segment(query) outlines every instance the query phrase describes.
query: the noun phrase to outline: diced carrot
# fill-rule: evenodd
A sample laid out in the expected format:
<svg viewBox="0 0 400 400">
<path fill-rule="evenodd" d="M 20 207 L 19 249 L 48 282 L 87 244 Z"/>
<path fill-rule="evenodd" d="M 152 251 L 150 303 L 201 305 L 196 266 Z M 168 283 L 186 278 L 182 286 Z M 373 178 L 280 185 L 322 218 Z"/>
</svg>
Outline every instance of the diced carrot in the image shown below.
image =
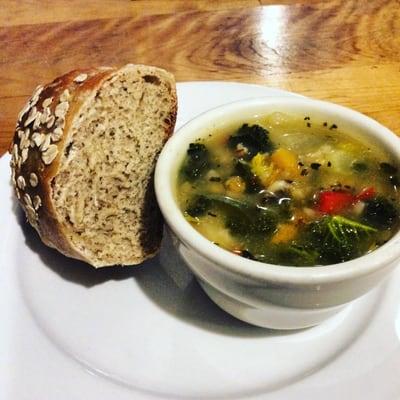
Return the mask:
<svg viewBox="0 0 400 400">
<path fill-rule="evenodd" d="M 297 228 L 296 226 L 292 224 L 287 223 L 285 224 L 280 224 L 277 231 L 274 235 L 271 240 L 271 243 L 276 244 L 282 243 L 286 243 L 293 239 L 294 239 L 297 234 Z"/>
</svg>

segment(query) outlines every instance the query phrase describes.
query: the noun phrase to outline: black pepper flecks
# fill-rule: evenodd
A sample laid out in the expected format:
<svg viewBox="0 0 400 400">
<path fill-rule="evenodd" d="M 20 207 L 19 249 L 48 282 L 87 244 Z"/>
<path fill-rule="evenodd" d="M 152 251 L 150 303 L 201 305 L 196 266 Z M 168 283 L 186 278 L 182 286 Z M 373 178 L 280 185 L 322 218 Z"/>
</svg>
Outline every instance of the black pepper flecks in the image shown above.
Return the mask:
<svg viewBox="0 0 400 400">
<path fill-rule="evenodd" d="M 332 166 L 331 162 L 329 161 L 328 160 L 327 166 L 330 167 Z"/>
<path fill-rule="evenodd" d="M 210 216 L 215 217 L 217 217 L 217 215 L 211 212 L 206 213 Z"/>
<path fill-rule="evenodd" d="M 310 166 L 312 169 L 317 170 L 321 167 L 321 164 L 319 163 L 311 163 Z"/>
<path fill-rule="evenodd" d="M 302 169 L 301 172 L 301 176 L 306 176 L 308 174 L 308 170 L 306 169 Z"/>
<path fill-rule="evenodd" d="M 311 127 L 311 123 L 309 122 L 307 122 L 307 127 Z"/>
<path fill-rule="evenodd" d="M 307 116 L 303 118 L 305 119 L 303 120 L 307 120 L 306 121 L 311 119 L 309 118 L 311 117 Z"/>
<path fill-rule="evenodd" d="M 337 125 L 336 124 L 332 124 L 329 129 L 334 130 L 332 129 L 337 129 Z"/>
<path fill-rule="evenodd" d="M 327 127 L 328 125 L 327 121 L 326 123 L 325 121 L 323 124 L 324 127 Z"/>
<path fill-rule="evenodd" d="M 298 162 L 298 164 L 301 168 L 302 167 L 305 165 L 301 162 Z"/>
<path fill-rule="evenodd" d="M 221 178 L 219 177 L 211 177 L 210 176 L 209 181 L 214 182 L 220 182 L 221 180 Z"/>
</svg>

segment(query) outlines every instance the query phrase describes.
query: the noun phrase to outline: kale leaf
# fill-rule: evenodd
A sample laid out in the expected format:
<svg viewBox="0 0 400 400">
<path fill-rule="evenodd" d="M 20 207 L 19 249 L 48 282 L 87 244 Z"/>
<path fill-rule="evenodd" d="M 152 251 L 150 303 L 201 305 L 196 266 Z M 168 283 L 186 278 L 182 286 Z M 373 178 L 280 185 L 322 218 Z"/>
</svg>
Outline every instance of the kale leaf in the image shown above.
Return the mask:
<svg viewBox="0 0 400 400">
<path fill-rule="evenodd" d="M 397 169 L 396 167 L 391 164 L 386 162 L 381 162 L 379 166 L 381 171 L 386 174 L 391 175 L 396 174 L 398 170 Z"/>
<path fill-rule="evenodd" d="M 261 208 L 251 202 L 235 199 L 228 196 L 210 194 L 204 196 L 218 206 L 224 210 L 226 225 L 232 234 L 245 236 L 248 234 L 263 235 L 271 233 L 275 230 L 279 219 L 278 210 Z"/>
<path fill-rule="evenodd" d="M 293 244 L 279 244 L 275 250 L 277 254 L 278 260 L 279 265 L 302 266 L 315 266 L 318 262 L 319 253 L 314 249 L 307 248 L 304 246 Z"/>
<path fill-rule="evenodd" d="M 308 225 L 304 238 L 304 246 L 309 250 L 316 250 L 319 254 L 319 262 L 324 265 L 342 262 L 358 257 L 366 251 L 371 243 L 370 239 L 372 234 L 378 230 L 373 227 L 357 222 L 341 216 L 336 215 L 325 217 Z"/>
<path fill-rule="evenodd" d="M 211 206 L 211 201 L 204 196 L 202 195 L 198 195 L 200 196 L 194 196 L 191 200 L 190 204 L 189 205 L 185 211 L 192 217 L 196 217 L 204 215 L 210 208 Z"/>
<path fill-rule="evenodd" d="M 383 197 L 377 197 L 366 202 L 366 206 L 363 212 L 362 217 L 363 221 L 379 229 L 386 229 L 390 228 L 394 225 L 398 218 L 398 212 L 394 205 L 390 201 Z"/>
<path fill-rule="evenodd" d="M 399 186 L 400 185 L 400 181 L 398 173 L 398 168 L 389 163 L 385 162 L 383 162 L 379 164 L 380 171 L 382 172 L 384 176 L 388 177 L 391 184 L 395 186 Z"/>
<path fill-rule="evenodd" d="M 201 177 L 205 171 L 210 168 L 210 159 L 209 152 L 205 145 L 200 143 L 190 143 L 189 147 L 187 151 L 187 156 L 183 167 L 182 172 L 189 181 L 193 181 Z"/>
<path fill-rule="evenodd" d="M 243 124 L 234 135 L 230 136 L 228 140 L 228 146 L 232 149 L 237 149 L 238 144 L 242 145 L 245 150 L 243 157 L 246 160 L 250 160 L 258 153 L 263 153 L 270 152 L 275 148 L 269 137 L 269 132 L 264 128 L 258 125 L 253 125 Z"/>
</svg>

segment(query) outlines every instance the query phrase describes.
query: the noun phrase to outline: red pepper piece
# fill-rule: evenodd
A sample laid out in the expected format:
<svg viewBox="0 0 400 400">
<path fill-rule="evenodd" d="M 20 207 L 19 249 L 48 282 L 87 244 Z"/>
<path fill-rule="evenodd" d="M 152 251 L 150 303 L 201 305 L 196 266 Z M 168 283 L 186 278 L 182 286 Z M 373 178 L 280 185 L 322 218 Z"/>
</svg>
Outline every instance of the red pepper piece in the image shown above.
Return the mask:
<svg viewBox="0 0 400 400">
<path fill-rule="evenodd" d="M 348 192 L 344 191 L 325 191 L 320 193 L 318 202 L 317 207 L 318 211 L 328 214 L 337 214 L 339 213 L 351 205 L 355 200 L 355 196 Z"/>
<path fill-rule="evenodd" d="M 355 198 L 358 201 L 363 201 L 368 200 L 374 197 L 375 197 L 376 193 L 375 189 L 372 187 L 364 187 L 360 192 Z"/>
</svg>

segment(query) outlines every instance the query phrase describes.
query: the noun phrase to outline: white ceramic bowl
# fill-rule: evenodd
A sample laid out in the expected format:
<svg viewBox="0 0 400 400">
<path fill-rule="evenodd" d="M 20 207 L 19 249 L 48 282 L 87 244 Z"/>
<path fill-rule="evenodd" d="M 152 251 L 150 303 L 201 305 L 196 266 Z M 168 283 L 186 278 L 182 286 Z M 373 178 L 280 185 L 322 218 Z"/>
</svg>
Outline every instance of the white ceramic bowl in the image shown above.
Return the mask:
<svg viewBox="0 0 400 400">
<path fill-rule="evenodd" d="M 155 173 L 155 186 L 158 202 L 165 219 L 176 238 L 176 248 L 212 300 L 229 313 L 242 320 L 259 326 L 277 329 L 297 329 L 315 325 L 337 312 L 348 303 L 364 294 L 380 283 L 396 265 L 400 254 L 400 233 L 396 234 L 390 241 L 371 253 L 350 261 L 334 265 L 311 267 L 296 267 L 272 265 L 246 259 L 231 253 L 213 244 L 194 229 L 185 219 L 176 202 L 175 191 L 178 170 L 184 158 L 189 144 L 209 130 L 233 122 L 244 123 L 258 115 L 264 115 L 274 112 L 305 115 L 322 120 L 334 122 L 343 130 L 359 132 L 370 137 L 392 154 L 395 160 L 400 164 L 400 140 L 395 134 L 374 120 L 350 109 L 330 103 L 303 98 L 260 98 L 236 102 L 213 109 L 195 118 L 178 130 L 169 140 L 160 154 Z"/>
</svg>

